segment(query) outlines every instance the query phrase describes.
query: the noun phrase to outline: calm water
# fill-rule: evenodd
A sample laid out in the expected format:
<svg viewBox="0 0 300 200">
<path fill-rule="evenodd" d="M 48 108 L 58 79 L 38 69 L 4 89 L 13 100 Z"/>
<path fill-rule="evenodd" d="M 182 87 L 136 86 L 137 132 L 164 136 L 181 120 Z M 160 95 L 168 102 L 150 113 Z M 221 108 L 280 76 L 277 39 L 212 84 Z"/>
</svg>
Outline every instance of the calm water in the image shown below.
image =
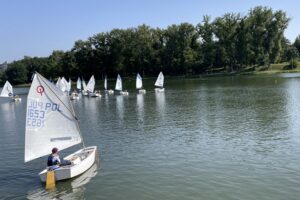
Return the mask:
<svg viewBox="0 0 300 200">
<path fill-rule="evenodd" d="M 249 76 L 193 79 L 166 79 L 166 93 L 154 93 L 152 85 L 155 80 L 146 80 L 147 95 L 139 95 L 130 87 L 130 95 L 126 97 L 116 95 L 104 96 L 100 99 L 83 98 L 73 102 L 76 111 L 80 118 L 80 125 L 86 145 L 98 145 L 101 157 L 100 165 L 95 165 L 84 175 L 69 181 L 58 183 L 55 191 L 45 191 L 37 174 L 45 166 L 46 157 L 25 164 L 23 163 L 26 96 L 28 88 L 17 88 L 14 93 L 23 93 L 21 103 L 15 103 L 0 99 L 0 199 L 82 199 L 129 200 L 154 199 L 172 200 L 193 199 L 226 199 L 265 200 L 300 199 L 300 74 L 286 74 L 270 76 Z M 76 150 L 78 146 L 61 152 L 63 156 Z M 126 81 L 125 86 L 133 85 L 135 81 Z"/>
</svg>

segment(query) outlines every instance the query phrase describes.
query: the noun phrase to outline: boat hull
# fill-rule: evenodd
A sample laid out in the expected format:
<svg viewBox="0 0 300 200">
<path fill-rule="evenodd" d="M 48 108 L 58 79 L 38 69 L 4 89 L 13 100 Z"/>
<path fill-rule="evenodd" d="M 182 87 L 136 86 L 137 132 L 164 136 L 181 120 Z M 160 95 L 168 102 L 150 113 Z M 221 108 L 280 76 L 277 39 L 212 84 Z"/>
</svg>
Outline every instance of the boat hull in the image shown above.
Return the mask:
<svg viewBox="0 0 300 200">
<path fill-rule="evenodd" d="M 145 94 L 146 92 L 146 90 L 144 89 L 139 89 L 138 92 L 140 94 Z"/>
<path fill-rule="evenodd" d="M 55 174 L 55 180 L 57 181 L 69 179 L 77 176 L 88 170 L 95 162 L 96 160 L 97 151 L 97 147 L 95 146 L 92 146 L 81 149 L 74 153 L 64 158 L 64 160 L 69 160 L 73 163 L 70 165 L 59 167 L 60 168 L 54 170 Z M 39 173 L 40 178 L 42 182 L 46 182 L 46 178 L 48 170 L 47 168 L 45 169 Z"/>
<path fill-rule="evenodd" d="M 155 88 L 155 91 L 158 92 L 164 92 L 165 90 L 165 88 Z"/>
</svg>

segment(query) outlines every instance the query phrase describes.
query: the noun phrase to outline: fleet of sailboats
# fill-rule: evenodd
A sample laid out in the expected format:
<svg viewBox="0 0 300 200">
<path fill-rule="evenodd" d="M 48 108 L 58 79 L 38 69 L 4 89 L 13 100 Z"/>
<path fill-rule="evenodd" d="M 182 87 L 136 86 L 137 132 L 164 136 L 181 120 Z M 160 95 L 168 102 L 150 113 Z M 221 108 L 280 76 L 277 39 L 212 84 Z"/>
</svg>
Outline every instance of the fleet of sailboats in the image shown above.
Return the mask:
<svg viewBox="0 0 300 200">
<path fill-rule="evenodd" d="M 86 171 L 95 163 L 97 147 L 95 146 L 85 147 L 76 115 L 73 108 L 68 95 L 50 82 L 40 74 L 36 73 L 34 76 L 29 92 L 27 100 L 26 126 L 25 131 L 25 154 L 24 158 L 25 162 L 28 162 L 43 156 L 48 155 L 52 148 L 56 147 L 60 150 L 62 150 L 78 144 L 82 144 L 83 148 L 64 158 L 65 160 L 69 160 L 73 164 L 60 167 L 54 170 L 55 178 L 56 181 L 68 179 L 79 175 Z M 42 182 L 45 182 L 47 177 L 47 173 L 50 173 L 48 167 L 39 173 L 40 178 Z"/>
<path fill-rule="evenodd" d="M 62 166 L 52 171 L 47 167 L 39 173 L 40 178 L 42 182 L 46 182 L 49 172 L 54 173 L 55 181 L 69 179 L 79 175 L 88 170 L 95 162 L 98 155 L 96 146 L 85 147 L 78 123 L 78 119 L 71 103 L 69 99 L 79 99 L 78 92 L 82 91 L 82 95 L 95 96 L 101 96 L 95 90 L 95 79 L 93 74 L 86 86 L 85 80 L 78 77 L 76 85 L 76 90 L 69 96 L 71 89 L 71 78 L 68 82 L 64 77 L 59 77 L 55 85 L 38 73 L 35 73 L 29 92 L 27 99 L 27 106 L 25 134 L 25 148 L 24 161 L 28 162 L 41 157 L 48 155 L 53 147 L 57 147 L 60 151 L 73 146 L 82 144 L 82 148 L 63 159 L 71 161 L 71 165 Z M 1 92 L 0 97 L 8 97 L 18 101 L 22 99 L 13 95 L 13 87 L 7 80 Z M 160 72 L 155 83 L 155 91 L 164 92 L 164 77 L 162 72 Z M 136 88 L 139 93 L 145 94 L 146 90 L 143 87 L 142 77 L 137 72 L 136 81 Z M 123 95 L 130 95 L 127 91 L 123 91 L 121 76 L 118 73 L 115 89 Z M 107 78 L 105 75 L 104 84 L 105 93 L 113 94 L 113 90 L 107 90 Z"/>
</svg>

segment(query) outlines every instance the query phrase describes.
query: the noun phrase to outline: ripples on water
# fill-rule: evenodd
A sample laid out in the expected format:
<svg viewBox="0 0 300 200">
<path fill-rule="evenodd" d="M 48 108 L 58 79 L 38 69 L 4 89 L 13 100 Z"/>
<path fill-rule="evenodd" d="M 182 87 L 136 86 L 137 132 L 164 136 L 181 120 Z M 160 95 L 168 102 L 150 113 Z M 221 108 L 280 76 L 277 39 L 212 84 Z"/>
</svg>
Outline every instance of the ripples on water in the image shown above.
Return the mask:
<svg viewBox="0 0 300 200">
<path fill-rule="evenodd" d="M 167 79 L 166 93 L 155 93 L 149 81 L 146 95 L 137 94 L 132 90 L 128 97 L 118 96 L 104 96 L 100 99 L 85 98 L 72 102 L 80 119 L 80 125 L 86 145 L 98 145 L 101 156 L 100 169 L 91 169 L 91 172 L 70 181 L 58 183 L 55 191 L 47 192 L 40 183 L 37 174 L 45 165 L 45 157 L 23 165 L 23 159 L 26 95 L 20 103 L 0 102 L 1 141 L 0 166 L 0 197 L 16 199 L 84 199 L 246 199 L 299 199 L 300 171 L 299 157 L 300 153 L 299 121 L 300 111 L 300 82 L 299 75 L 285 75 L 280 76 L 260 77 L 232 77 L 189 80 Z M 74 151 L 75 147 L 65 151 L 65 155 Z"/>
</svg>

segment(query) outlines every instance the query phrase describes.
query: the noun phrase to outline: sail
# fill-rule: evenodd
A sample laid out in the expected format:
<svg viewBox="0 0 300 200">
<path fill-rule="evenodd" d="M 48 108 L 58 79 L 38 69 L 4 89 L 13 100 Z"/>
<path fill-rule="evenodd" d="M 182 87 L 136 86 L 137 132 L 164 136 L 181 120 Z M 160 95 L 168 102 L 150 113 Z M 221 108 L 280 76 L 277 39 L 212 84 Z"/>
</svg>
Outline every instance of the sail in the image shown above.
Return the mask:
<svg viewBox="0 0 300 200">
<path fill-rule="evenodd" d="M 107 90 L 107 76 L 105 76 L 104 85 L 104 89 Z"/>
<path fill-rule="evenodd" d="M 92 75 L 86 87 L 86 89 L 90 92 L 94 92 L 95 82 L 95 80 L 94 75 Z"/>
<path fill-rule="evenodd" d="M 50 154 L 53 147 L 56 147 L 60 150 L 62 150 L 82 142 L 79 128 L 72 105 L 68 96 L 58 88 L 52 84 L 40 74 L 36 73 L 30 88 L 27 101 L 26 123 L 25 134 L 25 162 Z"/>
<path fill-rule="evenodd" d="M 59 77 L 56 83 L 56 87 L 59 88 L 60 88 L 61 78 Z M 33 80 L 33 79 L 32 78 L 32 80 Z"/>
<path fill-rule="evenodd" d="M 13 89 L 11 84 L 7 81 L 6 81 L 5 85 L 4 85 L 0 95 L 2 97 L 9 97 L 13 96 Z"/>
<path fill-rule="evenodd" d="M 82 80 L 82 84 L 84 92 L 85 91 L 87 91 L 87 86 L 83 78 Z"/>
<path fill-rule="evenodd" d="M 161 71 L 155 83 L 155 86 L 159 87 L 163 87 L 164 83 L 164 76 L 162 72 Z"/>
<path fill-rule="evenodd" d="M 71 91 L 71 87 L 72 83 L 71 79 L 69 77 L 68 88 L 69 93 Z"/>
<path fill-rule="evenodd" d="M 122 80 L 119 74 L 118 73 L 116 85 L 115 87 L 115 91 L 116 90 L 122 91 Z"/>
<path fill-rule="evenodd" d="M 136 79 L 136 89 L 141 89 L 142 87 L 142 79 L 139 73 L 138 72 Z"/>
<path fill-rule="evenodd" d="M 77 89 L 80 90 L 81 90 L 81 81 L 79 77 L 78 76 L 77 83 Z"/>
</svg>

